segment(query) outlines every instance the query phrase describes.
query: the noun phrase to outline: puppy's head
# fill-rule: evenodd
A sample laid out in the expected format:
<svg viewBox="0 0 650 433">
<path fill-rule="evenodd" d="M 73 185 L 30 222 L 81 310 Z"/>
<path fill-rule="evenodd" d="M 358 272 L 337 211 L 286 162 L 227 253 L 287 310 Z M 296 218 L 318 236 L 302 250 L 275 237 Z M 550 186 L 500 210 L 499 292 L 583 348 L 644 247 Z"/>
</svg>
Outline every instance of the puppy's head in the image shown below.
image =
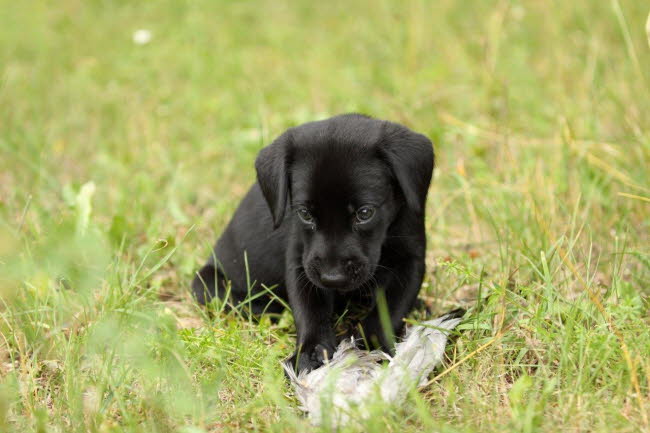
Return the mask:
<svg viewBox="0 0 650 433">
<path fill-rule="evenodd" d="M 261 151 L 256 161 L 259 185 L 268 204 L 276 228 L 286 219 L 292 220 L 294 236 L 298 237 L 303 269 L 310 281 L 318 287 L 343 291 L 356 289 L 371 278 L 379 262 L 382 246 L 392 223 L 405 211 L 421 219 L 434 164 L 432 144 L 426 137 L 397 124 L 354 114 L 309 123 L 290 129 Z"/>
</svg>

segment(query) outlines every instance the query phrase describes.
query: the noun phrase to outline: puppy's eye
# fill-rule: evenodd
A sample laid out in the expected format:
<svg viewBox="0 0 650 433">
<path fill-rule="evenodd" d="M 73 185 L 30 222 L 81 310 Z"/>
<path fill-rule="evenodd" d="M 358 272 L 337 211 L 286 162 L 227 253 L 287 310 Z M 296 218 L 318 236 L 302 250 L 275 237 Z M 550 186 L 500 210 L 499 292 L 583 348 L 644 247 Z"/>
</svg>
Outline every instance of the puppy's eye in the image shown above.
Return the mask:
<svg viewBox="0 0 650 433">
<path fill-rule="evenodd" d="M 314 220 L 313 216 L 307 208 L 300 208 L 296 211 L 300 219 L 305 223 L 309 224 L 313 224 Z"/>
<path fill-rule="evenodd" d="M 367 206 L 363 206 L 357 210 L 356 213 L 356 218 L 359 223 L 365 223 L 371 220 L 373 217 L 375 213 L 375 209 L 373 207 Z"/>
</svg>

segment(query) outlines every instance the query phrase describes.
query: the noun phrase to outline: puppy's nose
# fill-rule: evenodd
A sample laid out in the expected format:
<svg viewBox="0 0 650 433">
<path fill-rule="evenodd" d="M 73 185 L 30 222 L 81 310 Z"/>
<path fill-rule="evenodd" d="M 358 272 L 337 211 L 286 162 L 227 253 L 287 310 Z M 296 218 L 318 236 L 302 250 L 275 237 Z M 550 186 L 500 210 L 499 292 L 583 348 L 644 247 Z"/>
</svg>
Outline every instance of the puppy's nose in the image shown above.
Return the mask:
<svg viewBox="0 0 650 433">
<path fill-rule="evenodd" d="M 338 288 L 345 286 L 348 282 L 348 277 L 344 273 L 339 270 L 331 270 L 325 271 L 320 273 L 320 279 L 322 284 L 327 287 Z"/>
</svg>

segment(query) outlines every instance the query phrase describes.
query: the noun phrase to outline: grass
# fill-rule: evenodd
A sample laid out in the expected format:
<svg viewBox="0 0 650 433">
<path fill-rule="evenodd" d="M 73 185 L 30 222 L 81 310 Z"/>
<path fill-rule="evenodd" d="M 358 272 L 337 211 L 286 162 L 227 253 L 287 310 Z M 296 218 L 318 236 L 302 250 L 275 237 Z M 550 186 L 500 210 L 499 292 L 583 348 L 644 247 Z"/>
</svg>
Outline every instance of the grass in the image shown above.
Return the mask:
<svg viewBox="0 0 650 433">
<path fill-rule="evenodd" d="M 397 121 L 429 135 L 436 144 L 438 165 L 427 205 L 428 267 L 422 296 L 437 315 L 459 305 L 471 308 L 445 364 L 402 408 L 379 408 L 375 416 L 350 431 L 418 432 L 650 431 L 650 175 L 650 52 L 644 28 L 649 8 L 640 1 L 366 1 L 350 2 L 104 1 L 0 2 L 0 431 L 109 432 L 307 431 L 311 428 L 299 412 L 278 363 L 291 352 L 294 328 L 289 313 L 276 325 L 264 319 L 258 326 L 234 313 L 207 314 L 192 303 L 186 287 L 254 177 L 253 160 L 259 149 L 291 125 L 353 110 Z M 149 44 L 136 45 L 131 37 L 138 28 L 152 31 Z"/>
</svg>

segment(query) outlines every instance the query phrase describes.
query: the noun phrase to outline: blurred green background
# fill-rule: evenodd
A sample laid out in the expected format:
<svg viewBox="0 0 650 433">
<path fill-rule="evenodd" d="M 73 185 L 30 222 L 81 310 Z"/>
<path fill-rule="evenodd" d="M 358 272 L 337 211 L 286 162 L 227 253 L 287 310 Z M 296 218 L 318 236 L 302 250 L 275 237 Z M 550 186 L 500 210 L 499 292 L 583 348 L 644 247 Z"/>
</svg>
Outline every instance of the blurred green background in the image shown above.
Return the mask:
<svg viewBox="0 0 650 433">
<path fill-rule="evenodd" d="M 379 408 L 372 419 L 350 427 L 350 431 L 650 431 L 650 301 L 650 51 L 645 30 L 650 4 L 639 0 L 590 1 L 276 1 L 0 1 L 0 431 L 156 431 L 304 431 L 310 428 L 298 410 L 278 364 L 292 349 L 294 328 L 289 313 L 279 324 L 255 324 L 235 313 L 207 314 L 192 303 L 186 287 L 254 177 L 253 160 L 259 149 L 290 126 L 352 110 L 399 122 L 428 135 L 435 143 L 438 163 L 427 208 L 428 266 L 422 297 L 436 314 L 459 305 L 472 308 L 437 380 L 400 408 Z"/>
</svg>

